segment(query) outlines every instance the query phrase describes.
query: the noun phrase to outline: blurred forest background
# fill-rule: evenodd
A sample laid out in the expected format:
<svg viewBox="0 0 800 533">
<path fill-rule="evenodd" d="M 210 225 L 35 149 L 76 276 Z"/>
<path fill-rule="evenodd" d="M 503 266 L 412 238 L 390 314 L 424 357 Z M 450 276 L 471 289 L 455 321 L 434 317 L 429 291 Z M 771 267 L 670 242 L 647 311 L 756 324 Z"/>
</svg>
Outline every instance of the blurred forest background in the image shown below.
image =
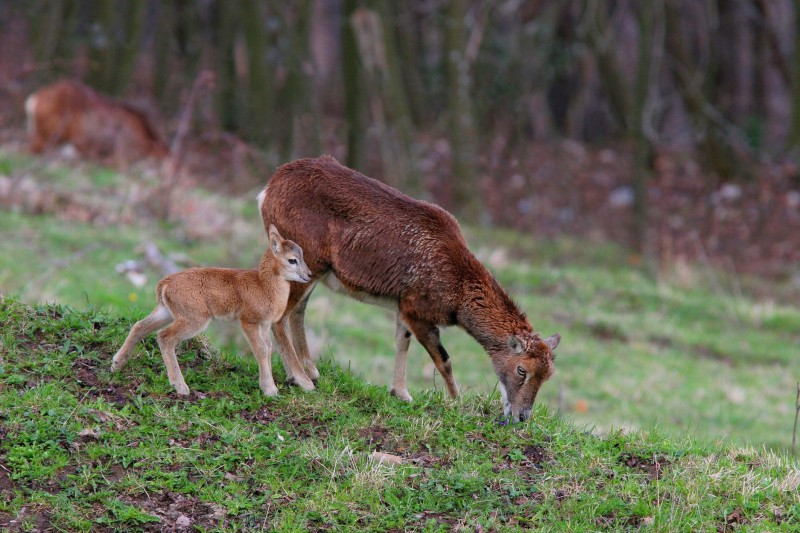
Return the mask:
<svg viewBox="0 0 800 533">
<path fill-rule="evenodd" d="M 800 287 L 800 177 L 797 160 L 800 131 L 800 9 L 792 0 L 622 0 L 599 2 L 588 0 L 412 0 L 400 3 L 383 0 L 197 0 L 4 0 L 0 5 L 0 125 L 4 142 L 24 142 L 24 98 L 39 86 L 63 77 L 78 78 L 105 94 L 132 101 L 148 113 L 166 139 L 174 139 L 181 114 L 191 116 L 186 165 L 219 189 L 244 191 L 258 188 L 276 165 L 299 157 L 330 153 L 348 165 L 416 196 L 436 201 L 472 223 L 506 226 L 545 237 L 568 235 L 595 241 L 613 240 L 630 248 L 633 262 L 648 257 L 655 265 L 701 260 L 732 270 L 780 278 Z"/>
</svg>

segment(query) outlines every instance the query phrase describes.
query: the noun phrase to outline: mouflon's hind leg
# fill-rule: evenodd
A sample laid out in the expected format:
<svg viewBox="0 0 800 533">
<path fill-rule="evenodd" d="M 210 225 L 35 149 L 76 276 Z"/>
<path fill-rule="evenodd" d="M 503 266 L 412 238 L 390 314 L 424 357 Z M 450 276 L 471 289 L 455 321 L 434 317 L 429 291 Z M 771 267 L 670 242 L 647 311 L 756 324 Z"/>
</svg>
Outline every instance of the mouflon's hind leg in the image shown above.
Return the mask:
<svg viewBox="0 0 800 533">
<path fill-rule="evenodd" d="M 291 312 L 287 313 L 292 342 L 299 360 L 307 376 L 316 384 L 320 374 L 310 354 L 307 341 L 304 320 L 307 305 L 310 295 L 313 290 L 313 285 L 303 296 Z"/>
<path fill-rule="evenodd" d="M 411 402 L 413 399 L 408 391 L 406 382 L 407 366 L 407 353 L 410 345 L 411 333 L 402 321 L 398 312 L 396 327 L 396 357 L 392 385 L 390 390 L 390 394 L 405 402 Z"/>
<path fill-rule="evenodd" d="M 310 391 L 315 389 L 313 382 L 309 379 L 300 363 L 287 330 L 288 330 L 287 318 L 285 314 L 284 317 L 272 324 L 272 331 L 279 348 L 280 355 L 283 362 L 286 373 L 286 382 L 290 384 L 299 386 L 305 390 Z"/>
<path fill-rule="evenodd" d="M 286 309 L 283 316 L 272 324 L 271 329 L 277 343 L 286 374 L 286 383 L 297 385 L 308 391 L 316 389 L 314 384 L 304 371 L 292 341 L 289 329 L 289 317 L 306 293 L 308 287 L 298 283 L 292 283 Z"/>
</svg>

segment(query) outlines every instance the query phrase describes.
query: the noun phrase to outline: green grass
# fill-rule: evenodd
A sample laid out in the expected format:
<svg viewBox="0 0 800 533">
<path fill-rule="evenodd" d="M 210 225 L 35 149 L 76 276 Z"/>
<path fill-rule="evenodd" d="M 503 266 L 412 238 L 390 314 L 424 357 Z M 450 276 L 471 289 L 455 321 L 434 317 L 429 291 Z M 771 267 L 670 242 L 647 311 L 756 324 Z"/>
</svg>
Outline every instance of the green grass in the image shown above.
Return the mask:
<svg viewBox="0 0 800 533">
<path fill-rule="evenodd" d="M 189 342 L 180 359 L 193 395 L 181 400 L 170 389 L 154 339 L 147 339 L 127 368 L 115 376 L 108 371 L 111 358 L 126 334 L 132 320 L 92 307 L 83 312 L 56 305 L 28 306 L 8 298 L 0 301 L 0 526 L 20 530 L 164 530 L 186 525 L 197 530 L 237 531 L 264 528 L 285 531 L 331 529 L 452 531 L 497 530 L 616 531 L 647 526 L 660 531 L 709 531 L 739 527 L 746 530 L 796 531 L 800 524 L 800 469 L 784 455 L 745 446 L 710 446 L 686 437 L 675 438 L 656 430 L 595 433 L 539 403 L 527 424 L 504 425 L 498 395 L 466 394 L 455 402 L 431 391 L 417 391 L 415 403 L 404 404 L 327 358 L 322 360 L 319 390 L 309 393 L 281 385 L 278 398 L 266 399 L 258 389 L 255 361 L 211 348 L 202 339 Z M 379 463 L 369 457 L 377 450 L 403 458 L 402 464 Z M 278 383 L 285 375 L 276 363 Z"/>
<path fill-rule="evenodd" d="M 549 242 L 498 229 L 466 228 L 468 242 L 543 333 L 561 332 L 556 376 L 543 386 L 530 423 L 506 427 L 489 359 L 474 340 L 455 327 L 442 335 L 464 395 L 455 402 L 442 397 L 442 384 L 427 355 L 415 342 L 409 354 L 409 382 L 415 403 L 403 404 L 387 395 L 393 362 L 394 316 L 317 288 L 306 315 L 313 350 L 321 354 L 320 390 L 307 394 L 283 386 L 279 398 L 266 400 L 257 388 L 257 368 L 235 327 L 216 326 L 207 340 L 191 341 L 179 355 L 193 396 L 179 400 L 170 388 L 152 336 L 119 377 L 106 370 L 133 322 L 149 311 L 160 273 L 150 267 L 146 284 L 137 288 L 114 270 L 118 262 L 142 258 L 141 243 L 154 241 L 165 254 L 183 254 L 191 265 L 255 266 L 266 242 L 253 194 L 224 198 L 195 187 L 181 187 L 170 218 L 153 217 L 148 202 L 158 195 L 159 177 L 146 172 L 125 175 L 90 166 L 42 162 L 0 149 L 0 176 L 59 201 L 16 205 L 0 211 L 0 294 L 16 296 L 0 302 L 0 529 L 120 530 L 171 529 L 188 524 L 198 530 L 273 528 L 279 530 L 359 529 L 462 530 L 488 529 L 616 530 L 650 526 L 657 530 L 797 530 L 800 526 L 799 469 L 786 455 L 791 444 L 796 382 L 800 377 L 800 311 L 784 303 L 781 287 L 695 266 L 653 276 L 629 265 L 626 253 L 617 247 L 567 240 Z M 403 457 L 402 465 L 378 464 L 369 458 L 375 449 Z M 98 215 L 85 221 L 73 204 Z M 276 382 L 284 376 L 276 364 Z"/>
<path fill-rule="evenodd" d="M 628 264 L 626 252 L 615 246 L 565 240 L 550 242 L 499 229 L 465 228 L 471 246 L 528 314 L 538 331 L 562 333 L 555 377 L 543 386 L 538 402 L 604 434 L 619 429 L 657 428 L 670 436 L 688 434 L 709 444 L 721 440 L 785 450 L 790 446 L 796 382 L 800 377 L 800 311 L 780 302 L 780 288 L 772 286 L 773 299 L 747 297 L 742 288 L 753 282 L 696 266 L 680 273 L 651 276 Z M 162 273 L 149 268 L 145 285 L 137 288 L 114 270 L 121 261 L 143 258 L 140 247 L 145 240 L 155 242 L 165 254 L 176 253 L 189 257 L 189 264 L 250 267 L 256 264 L 265 243 L 263 227 L 256 211 L 255 192 L 239 197 L 222 197 L 192 186 L 178 191 L 174 215 L 165 221 L 147 213 L 148 202 L 159 185 L 158 177 L 147 173 L 125 175 L 86 165 L 70 167 L 0 151 L 0 169 L 14 179 L 40 188 L 43 196 L 71 194 L 101 214 L 89 223 L 72 219 L 73 212 L 58 203 L 43 214 L 25 207 L 0 211 L 0 290 L 30 303 L 55 301 L 81 309 L 102 309 L 132 319 L 141 317 L 153 307 L 153 290 Z M 386 311 L 338 297 L 320 286 L 311 300 L 307 321 L 314 350 L 376 385 L 388 386 L 393 364 L 394 318 Z M 452 355 L 456 378 L 465 392 L 490 393 L 496 389 L 496 379 L 486 353 L 462 331 L 451 327 L 443 332 L 444 344 Z M 409 382 L 414 396 L 443 387 L 428 356 L 417 343 L 412 343 L 409 359 Z M 212 326 L 213 343 L 228 350 L 248 352 L 236 327 Z"/>
</svg>

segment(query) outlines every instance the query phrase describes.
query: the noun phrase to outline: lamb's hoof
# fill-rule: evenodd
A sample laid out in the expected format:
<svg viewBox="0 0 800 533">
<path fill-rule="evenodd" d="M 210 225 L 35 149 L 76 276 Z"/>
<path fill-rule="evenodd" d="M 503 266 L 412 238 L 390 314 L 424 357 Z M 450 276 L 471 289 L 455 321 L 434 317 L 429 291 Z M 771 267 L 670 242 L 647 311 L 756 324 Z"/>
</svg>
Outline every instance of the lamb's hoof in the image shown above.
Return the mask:
<svg viewBox="0 0 800 533">
<path fill-rule="evenodd" d="M 279 395 L 277 387 L 273 385 L 272 387 L 267 387 L 261 388 L 262 391 L 265 396 L 270 397 L 275 397 Z"/>
<path fill-rule="evenodd" d="M 111 365 L 110 370 L 113 373 L 120 371 L 124 366 L 124 363 L 121 363 L 115 360 L 113 360 Z"/>
<path fill-rule="evenodd" d="M 412 402 L 413 398 L 406 389 L 397 390 L 391 387 L 390 391 L 390 395 L 394 396 L 400 400 L 404 402 Z"/>
<path fill-rule="evenodd" d="M 286 383 L 291 386 L 298 386 L 307 391 L 311 391 L 315 390 L 315 386 L 313 382 L 307 379 L 299 380 L 295 377 L 290 377 L 286 379 Z"/>
<path fill-rule="evenodd" d="M 190 390 L 188 386 L 184 383 L 185 384 L 180 384 L 175 386 L 176 393 L 179 395 L 183 396 L 187 396 L 190 394 Z"/>
</svg>

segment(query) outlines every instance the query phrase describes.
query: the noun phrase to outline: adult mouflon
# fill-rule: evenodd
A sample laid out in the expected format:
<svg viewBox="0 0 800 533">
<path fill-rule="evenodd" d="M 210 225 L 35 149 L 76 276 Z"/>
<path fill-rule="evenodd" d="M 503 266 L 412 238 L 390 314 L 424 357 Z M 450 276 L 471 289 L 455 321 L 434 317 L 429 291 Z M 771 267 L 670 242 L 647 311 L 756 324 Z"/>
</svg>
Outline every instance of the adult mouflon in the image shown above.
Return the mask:
<svg viewBox="0 0 800 533">
<path fill-rule="evenodd" d="M 439 326 L 459 325 L 481 344 L 490 357 L 498 378 L 506 415 L 514 421 L 527 419 L 539 388 L 554 373 L 554 351 L 560 340 L 558 333 L 543 339 L 491 274 L 468 249 L 455 217 L 436 205 L 409 197 L 392 187 L 347 168 L 330 156 L 295 161 L 279 167 L 258 199 L 265 228 L 272 224 L 303 248 L 312 275 L 310 284 L 292 283 L 285 315 L 272 328 L 283 357 L 299 359 L 311 380 L 320 376 L 308 352 L 304 328 L 305 305 L 318 280 L 333 290 L 365 302 L 382 305 L 397 311 L 396 360 L 391 392 L 403 400 L 412 400 L 406 388 L 406 357 L 411 334 L 423 345 L 443 378 L 450 396 L 456 396 L 458 391 L 452 372 L 450 357 L 440 342 Z"/>
</svg>

